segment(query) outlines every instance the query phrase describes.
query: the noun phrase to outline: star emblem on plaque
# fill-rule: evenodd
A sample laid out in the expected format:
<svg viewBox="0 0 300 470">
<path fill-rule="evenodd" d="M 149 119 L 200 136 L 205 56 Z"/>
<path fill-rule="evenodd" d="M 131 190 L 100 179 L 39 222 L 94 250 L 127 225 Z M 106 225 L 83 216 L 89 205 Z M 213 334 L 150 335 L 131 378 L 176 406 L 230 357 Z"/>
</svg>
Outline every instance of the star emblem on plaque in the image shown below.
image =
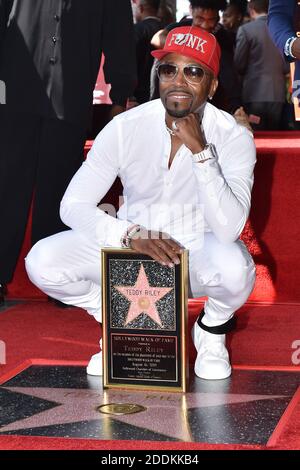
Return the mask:
<svg viewBox="0 0 300 470">
<path fill-rule="evenodd" d="M 183 252 L 180 258 L 180 264 L 173 267 L 163 266 L 146 255 L 142 255 L 128 249 L 108 249 L 102 249 L 103 348 L 104 369 L 104 388 L 121 388 L 154 389 L 181 391 L 185 391 L 187 370 L 186 340 L 185 329 L 187 306 L 187 251 Z"/>
<path fill-rule="evenodd" d="M 160 327 L 163 328 L 164 326 L 160 317 L 158 303 L 163 298 L 169 293 L 172 293 L 164 300 L 171 302 L 172 306 L 175 300 L 174 297 L 174 287 L 160 287 L 156 286 L 152 287 L 149 283 L 149 281 L 142 261 L 139 267 L 138 276 L 135 284 L 130 286 L 113 286 L 130 304 L 124 325 L 125 327 L 134 322 L 144 328 L 146 320 L 145 315 L 154 322 L 154 328 Z M 169 277 L 170 283 L 174 282 L 174 272 L 169 268 L 165 268 L 161 267 L 161 271 L 171 271 L 168 273 L 164 273 Z M 148 261 L 149 271 L 149 277 L 153 276 L 154 262 Z M 139 321 L 139 315 L 144 315 L 142 321 Z M 171 322 L 175 320 L 174 315 L 172 315 Z M 125 308 L 127 308 L 127 303 L 120 299 L 125 304 Z"/>
</svg>

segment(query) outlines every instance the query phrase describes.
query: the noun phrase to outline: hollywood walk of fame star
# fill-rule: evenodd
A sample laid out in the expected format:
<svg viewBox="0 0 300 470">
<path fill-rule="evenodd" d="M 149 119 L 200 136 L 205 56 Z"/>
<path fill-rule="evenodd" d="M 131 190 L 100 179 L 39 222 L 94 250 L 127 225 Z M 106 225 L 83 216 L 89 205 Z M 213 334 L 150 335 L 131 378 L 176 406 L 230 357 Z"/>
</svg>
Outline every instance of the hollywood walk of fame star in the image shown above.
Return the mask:
<svg viewBox="0 0 300 470">
<path fill-rule="evenodd" d="M 150 287 L 148 279 L 143 264 L 141 265 L 136 282 L 133 286 L 114 286 L 114 288 L 130 301 L 130 305 L 124 327 L 125 326 L 139 316 L 140 314 L 145 313 L 156 323 L 160 326 L 163 326 L 155 303 L 172 290 L 172 287 Z"/>
<path fill-rule="evenodd" d="M 112 420 L 164 435 L 171 438 L 188 442 L 193 440 L 186 414 L 189 409 L 196 410 L 201 408 L 227 406 L 225 405 L 253 402 L 259 400 L 269 400 L 284 397 L 279 395 L 240 394 L 228 393 L 209 393 L 195 392 L 182 395 L 175 393 L 161 394 L 156 392 L 120 391 L 103 391 L 84 389 L 75 389 L 32 387 L 0 387 L 13 392 L 20 393 L 53 402 L 53 408 L 0 427 L 0 433 L 60 425 L 85 421 L 105 420 L 108 434 L 109 430 L 108 420 Z M 102 403 L 135 403 L 146 407 L 146 411 L 134 415 L 110 416 L 100 413 L 97 409 Z"/>
</svg>

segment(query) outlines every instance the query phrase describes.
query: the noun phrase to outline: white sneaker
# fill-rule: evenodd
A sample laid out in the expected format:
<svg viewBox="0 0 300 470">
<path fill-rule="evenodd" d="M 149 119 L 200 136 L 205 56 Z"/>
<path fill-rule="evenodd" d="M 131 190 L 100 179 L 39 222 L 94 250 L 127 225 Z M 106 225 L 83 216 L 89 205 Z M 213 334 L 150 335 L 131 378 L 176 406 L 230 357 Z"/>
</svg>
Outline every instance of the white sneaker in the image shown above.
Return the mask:
<svg viewBox="0 0 300 470">
<path fill-rule="evenodd" d="M 205 379 L 212 380 L 225 379 L 231 375 L 231 367 L 228 352 L 225 346 L 225 342 L 226 334 L 221 334 L 219 335 L 210 333 L 202 329 L 196 321 L 192 330 L 192 336 L 196 350 L 198 352 L 194 367 L 195 373 L 198 377 Z"/>
<path fill-rule="evenodd" d="M 92 356 L 86 369 L 86 371 L 88 375 L 97 376 L 102 376 L 103 374 L 102 354 L 102 339 L 100 340 L 100 344 L 101 352 L 97 353 Z"/>
</svg>

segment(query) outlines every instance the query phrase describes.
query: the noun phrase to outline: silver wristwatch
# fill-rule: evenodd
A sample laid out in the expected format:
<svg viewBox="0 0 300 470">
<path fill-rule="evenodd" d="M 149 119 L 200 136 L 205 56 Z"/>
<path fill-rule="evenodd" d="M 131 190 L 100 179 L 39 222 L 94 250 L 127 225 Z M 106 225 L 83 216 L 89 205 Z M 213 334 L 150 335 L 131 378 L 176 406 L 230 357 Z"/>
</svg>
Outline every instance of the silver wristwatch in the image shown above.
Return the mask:
<svg viewBox="0 0 300 470">
<path fill-rule="evenodd" d="M 214 144 L 206 144 L 204 148 L 201 152 L 192 155 L 192 160 L 197 163 L 202 162 L 209 159 L 216 159 L 217 153 L 216 155 L 216 150 Z"/>
</svg>

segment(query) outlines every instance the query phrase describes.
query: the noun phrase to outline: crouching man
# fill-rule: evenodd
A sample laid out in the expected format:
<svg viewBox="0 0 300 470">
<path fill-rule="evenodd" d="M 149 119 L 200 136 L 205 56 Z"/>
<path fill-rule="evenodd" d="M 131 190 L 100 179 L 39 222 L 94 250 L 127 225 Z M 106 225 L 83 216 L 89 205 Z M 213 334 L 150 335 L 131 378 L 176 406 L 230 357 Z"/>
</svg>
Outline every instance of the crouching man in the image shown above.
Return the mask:
<svg viewBox="0 0 300 470">
<path fill-rule="evenodd" d="M 234 327 L 234 314 L 246 301 L 253 288 L 255 277 L 255 267 L 251 257 L 239 237 L 249 214 L 256 154 L 252 134 L 245 128 L 237 124 L 233 117 L 206 102 L 217 91 L 220 54 L 220 48 L 214 36 L 198 27 L 178 27 L 169 33 L 164 48 L 151 53 L 158 59 L 157 72 L 160 84 L 160 99 L 144 104 L 116 117 L 99 134 L 86 160 L 73 178 L 61 202 L 61 219 L 72 229 L 40 241 L 32 249 L 26 259 L 27 272 L 33 283 L 50 296 L 68 304 L 84 308 L 101 323 L 100 251 L 102 247 L 130 247 L 139 253 L 147 254 L 160 263 L 171 267 L 180 262 L 178 256 L 183 247 L 189 250 L 189 280 L 191 293 L 194 297 L 207 296 L 204 308 L 193 327 L 192 336 L 198 353 L 195 364 L 195 375 L 205 379 L 224 379 L 232 373 L 225 342 L 226 334 Z M 118 176 L 122 179 L 124 190 L 124 202 L 115 218 L 98 208 L 99 203 Z M 101 352 L 92 357 L 87 369 L 88 374 L 102 375 L 102 359 Z M 188 218 L 192 223 L 185 223 Z"/>
</svg>

